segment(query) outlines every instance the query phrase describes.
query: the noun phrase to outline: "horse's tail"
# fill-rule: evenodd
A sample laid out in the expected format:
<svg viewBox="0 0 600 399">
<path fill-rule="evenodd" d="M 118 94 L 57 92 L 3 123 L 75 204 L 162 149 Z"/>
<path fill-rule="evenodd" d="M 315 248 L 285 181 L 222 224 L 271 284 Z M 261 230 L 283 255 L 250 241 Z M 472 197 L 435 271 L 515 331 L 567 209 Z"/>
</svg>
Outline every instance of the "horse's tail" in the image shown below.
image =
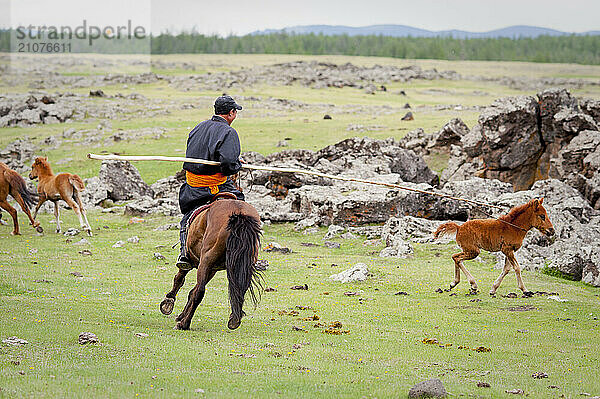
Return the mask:
<svg viewBox="0 0 600 399">
<path fill-rule="evenodd" d="M 457 234 L 456 233 L 460 227 L 459 225 L 453 222 L 446 222 L 439 226 L 437 230 L 435 231 L 434 235 L 434 239 L 437 239 L 440 235 L 455 234 Z"/>
<path fill-rule="evenodd" d="M 77 175 L 71 175 L 69 178 L 69 182 L 73 185 L 74 189 L 78 191 L 82 191 L 85 189 L 85 185 L 82 179 Z"/>
<path fill-rule="evenodd" d="M 38 194 L 28 189 L 25 180 L 16 172 L 12 170 L 6 170 L 4 175 L 9 184 L 11 188 L 15 189 L 21 196 L 25 205 L 29 208 L 35 205 L 38 198 Z"/>
<path fill-rule="evenodd" d="M 226 242 L 226 268 L 229 285 L 229 295 L 232 311 L 228 326 L 231 330 L 237 328 L 243 315 L 243 306 L 245 294 L 249 290 L 251 299 L 255 306 L 259 301 L 262 289 L 262 274 L 257 268 L 256 263 L 260 246 L 261 231 L 259 220 L 246 214 L 237 213 L 230 216 L 227 228 L 229 235 Z"/>
</svg>

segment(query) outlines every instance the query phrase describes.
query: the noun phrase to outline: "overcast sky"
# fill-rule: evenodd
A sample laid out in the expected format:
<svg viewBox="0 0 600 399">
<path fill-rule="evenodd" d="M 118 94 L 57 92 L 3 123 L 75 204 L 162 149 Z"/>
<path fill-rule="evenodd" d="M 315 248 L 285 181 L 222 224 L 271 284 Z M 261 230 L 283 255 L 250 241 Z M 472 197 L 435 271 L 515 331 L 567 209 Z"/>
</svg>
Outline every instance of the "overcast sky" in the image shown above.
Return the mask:
<svg viewBox="0 0 600 399">
<path fill-rule="evenodd" d="M 4 26 L 29 23 L 51 25 L 68 24 L 75 27 L 85 18 L 89 23 L 100 26 L 121 23 L 129 18 L 139 25 L 147 26 L 151 22 L 151 30 L 156 33 L 167 30 L 177 31 L 194 29 L 203 34 L 245 34 L 256 30 L 280 28 L 289 26 L 318 24 L 360 26 L 380 24 L 397 24 L 432 30 L 456 29 L 479 32 L 492 30 L 513 25 L 533 25 L 571 32 L 581 32 L 600 29 L 600 0 L 494 0 L 298 0 L 236 0 L 95 0 L 0 0 L 0 25 Z"/>
</svg>

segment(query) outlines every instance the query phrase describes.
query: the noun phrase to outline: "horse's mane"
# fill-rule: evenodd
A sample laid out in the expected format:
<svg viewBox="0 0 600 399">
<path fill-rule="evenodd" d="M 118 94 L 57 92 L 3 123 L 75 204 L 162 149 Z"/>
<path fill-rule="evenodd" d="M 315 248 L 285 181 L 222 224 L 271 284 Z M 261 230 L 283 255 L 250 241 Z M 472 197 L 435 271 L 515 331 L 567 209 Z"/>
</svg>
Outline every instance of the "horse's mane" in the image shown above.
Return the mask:
<svg viewBox="0 0 600 399">
<path fill-rule="evenodd" d="M 508 222 L 513 222 L 516 218 L 522 214 L 531 206 L 533 202 L 529 201 L 530 202 L 513 207 L 507 214 L 500 217 L 497 219 L 502 220 Z"/>
</svg>

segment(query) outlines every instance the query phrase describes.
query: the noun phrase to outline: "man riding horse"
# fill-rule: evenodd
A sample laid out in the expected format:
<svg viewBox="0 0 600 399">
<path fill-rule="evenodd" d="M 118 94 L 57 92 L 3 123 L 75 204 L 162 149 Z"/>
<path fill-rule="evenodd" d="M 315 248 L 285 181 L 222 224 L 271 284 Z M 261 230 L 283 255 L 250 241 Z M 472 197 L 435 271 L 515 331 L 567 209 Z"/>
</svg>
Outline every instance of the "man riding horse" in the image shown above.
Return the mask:
<svg viewBox="0 0 600 399">
<path fill-rule="evenodd" d="M 244 200 L 244 195 L 234 184 L 230 177 L 241 169 L 240 154 L 240 142 L 236 130 L 230 126 L 237 116 L 237 111 L 242 109 L 231 96 L 223 95 L 215 100 L 214 106 L 215 114 L 211 119 L 201 122 L 190 132 L 187 142 L 186 157 L 220 162 L 219 166 L 208 165 L 184 162 L 183 168 L 186 172 L 186 182 L 181 186 L 179 194 L 179 204 L 183 217 L 180 224 L 180 230 L 181 252 L 175 265 L 181 269 L 190 269 L 192 266 L 186 252 L 187 223 L 195 209 L 210 202 L 216 194 L 226 192 L 234 194 L 238 200 Z"/>
</svg>

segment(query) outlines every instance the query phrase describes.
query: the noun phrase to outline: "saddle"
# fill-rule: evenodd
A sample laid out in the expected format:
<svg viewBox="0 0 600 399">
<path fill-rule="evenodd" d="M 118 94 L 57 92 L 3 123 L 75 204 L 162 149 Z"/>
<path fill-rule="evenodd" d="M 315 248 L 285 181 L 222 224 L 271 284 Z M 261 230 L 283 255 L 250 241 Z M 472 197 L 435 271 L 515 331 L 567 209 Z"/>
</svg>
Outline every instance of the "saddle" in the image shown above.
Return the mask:
<svg viewBox="0 0 600 399">
<path fill-rule="evenodd" d="M 228 192 L 221 192 L 216 194 L 211 198 L 209 203 L 198 207 L 193 211 L 190 217 L 187 222 L 186 227 L 186 232 L 188 231 L 190 226 L 197 216 L 198 216 L 202 213 L 210 208 L 217 200 L 224 199 L 232 199 L 237 200 L 237 196 L 235 194 Z"/>
</svg>

